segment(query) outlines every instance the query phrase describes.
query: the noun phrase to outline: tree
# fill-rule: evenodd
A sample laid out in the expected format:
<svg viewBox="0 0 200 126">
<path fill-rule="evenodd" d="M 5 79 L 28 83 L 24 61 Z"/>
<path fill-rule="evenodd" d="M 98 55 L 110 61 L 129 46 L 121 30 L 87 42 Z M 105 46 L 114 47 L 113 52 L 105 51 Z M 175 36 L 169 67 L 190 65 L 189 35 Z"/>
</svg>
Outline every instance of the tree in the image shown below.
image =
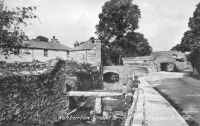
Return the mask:
<svg viewBox="0 0 200 126">
<path fill-rule="evenodd" d="M 123 37 L 118 40 L 113 41 L 111 44 L 111 59 L 116 63 L 117 60 L 121 65 L 122 61 L 120 61 L 121 57 L 130 57 L 143 56 L 151 53 L 152 52 L 152 48 L 149 44 L 146 38 L 144 38 L 144 35 L 140 33 L 132 32 L 128 32 L 126 36 Z M 115 54 L 112 54 L 113 53 Z"/>
<path fill-rule="evenodd" d="M 193 17 L 190 18 L 189 21 L 188 25 L 190 29 L 191 29 L 196 33 L 200 34 L 200 3 L 198 3 L 195 10 L 193 14 Z"/>
<path fill-rule="evenodd" d="M 74 47 L 76 47 L 80 45 L 80 44 L 77 40 L 74 44 Z"/>
<path fill-rule="evenodd" d="M 193 68 L 196 68 L 200 75 L 200 48 L 196 48 L 194 49 L 193 49 L 188 57 L 188 59 L 191 63 Z"/>
<path fill-rule="evenodd" d="M 106 2 L 102 8 L 102 13 L 99 14 L 99 19 L 100 19 L 99 23 L 96 27 L 97 31 L 96 32 L 98 36 L 103 43 L 104 44 L 108 44 L 107 41 L 110 41 L 113 37 L 117 37 L 115 38 L 119 39 L 125 35 L 130 31 L 133 31 L 138 28 L 138 24 L 140 16 L 140 11 L 137 5 L 132 4 L 132 0 L 111 0 L 107 2 Z"/>
<path fill-rule="evenodd" d="M 76 41 L 74 44 L 74 47 L 80 46 L 82 44 L 86 42 L 80 42 Z M 94 45 L 95 39 L 94 37 L 90 37 L 88 41 L 92 42 Z"/>
<path fill-rule="evenodd" d="M 190 17 L 188 25 L 190 29 L 184 33 L 184 35 L 178 48 L 176 46 L 171 49 L 175 50 L 182 51 L 182 52 L 191 51 L 195 48 L 199 46 L 200 46 L 200 3 L 199 3 L 193 14 L 193 17 Z"/>
<path fill-rule="evenodd" d="M 48 42 L 50 40 L 46 37 L 42 36 L 37 36 L 36 39 L 37 40 L 45 42 Z"/>
<path fill-rule="evenodd" d="M 90 37 L 89 41 L 93 43 L 94 45 L 95 39 L 94 37 Z"/>
<path fill-rule="evenodd" d="M 181 51 L 181 45 L 179 44 L 175 45 L 177 46 L 172 47 L 172 49 L 170 50 L 175 51 Z"/>
<path fill-rule="evenodd" d="M 150 54 L 152 51 L 152 49 L 147 40 L 141 33 L 134 32 L 139 27 L 138 24 L 140 16 L 140 11 L 137 5 L 133 5 L 132 0 L 111 0 L 107 2 L 106 2 L 102 8 L 102 13 L 99 14 L 99 18 L 100 20 L 98 25 L 96 25 L 96 33 L 101 41 L 102 45 L 102 60 L 112 60 L 112 62 L 119 64 L 121 64 L 121 60 L 119 60 L 123 57 L 134 56 L 141 56 Z M 103 61 L 103 63 L 112 63 L 109 61 Z M 110 64 L 103 64 L 106 65 L 112 65 Z"/>
<path fill-rule="evenodd" d="M 23 25 L 25 26 L 27 25 L 26 20 L 36 18 L 36 14 L 35 16 L 32 12 L 37 8 L 35 7 L 29 7 L 17 8 L 13 10 L 8 10 L 4 5 L 2 1 L 0 3 L 0 53 L 4 55 L 14 54 L 18 54 L 21 47 L 22 46 L 23 34 L 21 26 Z"/>
</svg>

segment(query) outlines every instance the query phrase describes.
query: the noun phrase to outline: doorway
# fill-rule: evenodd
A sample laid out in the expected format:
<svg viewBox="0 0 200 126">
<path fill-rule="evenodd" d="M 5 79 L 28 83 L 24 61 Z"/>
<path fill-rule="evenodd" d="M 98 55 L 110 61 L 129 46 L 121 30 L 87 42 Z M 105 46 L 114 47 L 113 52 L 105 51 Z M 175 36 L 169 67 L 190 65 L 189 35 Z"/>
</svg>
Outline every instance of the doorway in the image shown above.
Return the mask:
<svg viewBox="0 0 200 126">
<path fill-rule="evenodd" d="M 168 63 L 162 63 L 160 64 L 161 66 L 161 71 L 168 71 Z"/>
</svg>

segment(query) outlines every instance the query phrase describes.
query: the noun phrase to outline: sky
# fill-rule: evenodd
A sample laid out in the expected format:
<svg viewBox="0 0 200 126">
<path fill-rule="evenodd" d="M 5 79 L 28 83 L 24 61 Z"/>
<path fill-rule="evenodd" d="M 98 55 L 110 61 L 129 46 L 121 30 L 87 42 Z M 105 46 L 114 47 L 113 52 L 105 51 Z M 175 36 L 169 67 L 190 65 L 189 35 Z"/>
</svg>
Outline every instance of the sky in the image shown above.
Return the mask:
<svg viewBox="0 0 200 126">
<path fill-rule="evenodd" d="M 54 36 L 63 44 L 73 48 L 74 41 L 78 41 L 80 42 L 88 40 L 90 37 L 95 36 L 95 26 L 99 23 L 98 14 L 101 13 L 101 8 L 107 0 L 4 0 L 5 4 L 8 8 L 20 7 L 25 6 L 37 6 L 37 10 L 34 12 L 39 18 L 31 21 L 31 25 L 29 25 L 24 28 L 25 34 L 29 36 L 30 39 L 34 38 L 40 35 L 48 37 L 50 40 Z M 185 31 L 188 30 L 188 23 L 189 17 L 192 17 L 194 11 L 199 1 L 197 0 L 133 0 L 133 3 L 138 5 L 141 11 L 141 16 L 139 24 L 139 28 L 137 32 L 143 33 L 148 40 L 154 51 L 162 51 L 169 50 L 176 44 L 180 43 L 182 37 Z"/>
</svg>

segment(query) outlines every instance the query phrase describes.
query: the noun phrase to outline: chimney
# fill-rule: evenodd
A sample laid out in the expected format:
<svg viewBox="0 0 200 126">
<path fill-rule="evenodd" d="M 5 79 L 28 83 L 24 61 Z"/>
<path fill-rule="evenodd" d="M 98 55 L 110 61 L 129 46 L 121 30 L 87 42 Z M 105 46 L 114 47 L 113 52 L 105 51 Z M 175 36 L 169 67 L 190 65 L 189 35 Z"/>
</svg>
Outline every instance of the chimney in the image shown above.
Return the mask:
<svg viewBox="0 0 200 126">
<path fill-rule="evenodd" d="M 58 38 L 57 40 L 55 36 L 54 35 L 50 42 L 55 43 L 59 43 Z"/>
</svg>

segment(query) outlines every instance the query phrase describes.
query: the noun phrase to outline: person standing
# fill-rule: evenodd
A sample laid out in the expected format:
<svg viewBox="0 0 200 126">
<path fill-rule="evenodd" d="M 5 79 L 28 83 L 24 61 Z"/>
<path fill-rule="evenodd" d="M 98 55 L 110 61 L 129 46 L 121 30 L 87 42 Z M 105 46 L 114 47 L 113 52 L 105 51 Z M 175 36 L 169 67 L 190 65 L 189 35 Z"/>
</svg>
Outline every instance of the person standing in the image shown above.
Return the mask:
<svg viewBox="0 0 200 126">
<path fill-rule="evenodd" d="M 133 75 L 129 74 L 127 79 L 127 83 L 125 83 L 123 84 L 122 95 L 124 97 L 126 105 L 127 104 L 131 104 L 133 100 L 133 95 L 135 91 L 135 88 L 138 88 L 138 84 L 141 82 L 138 80 L 138 76 L 134 76 L 134 81 L 132 76 Z"/>
<path fill-rule="evenodd" d="M 133 84 L 133 88 L 138 88 L 138 86 L 140 83 L 140 82 L 137 75 L 134 76 Z"/>
</svg>

